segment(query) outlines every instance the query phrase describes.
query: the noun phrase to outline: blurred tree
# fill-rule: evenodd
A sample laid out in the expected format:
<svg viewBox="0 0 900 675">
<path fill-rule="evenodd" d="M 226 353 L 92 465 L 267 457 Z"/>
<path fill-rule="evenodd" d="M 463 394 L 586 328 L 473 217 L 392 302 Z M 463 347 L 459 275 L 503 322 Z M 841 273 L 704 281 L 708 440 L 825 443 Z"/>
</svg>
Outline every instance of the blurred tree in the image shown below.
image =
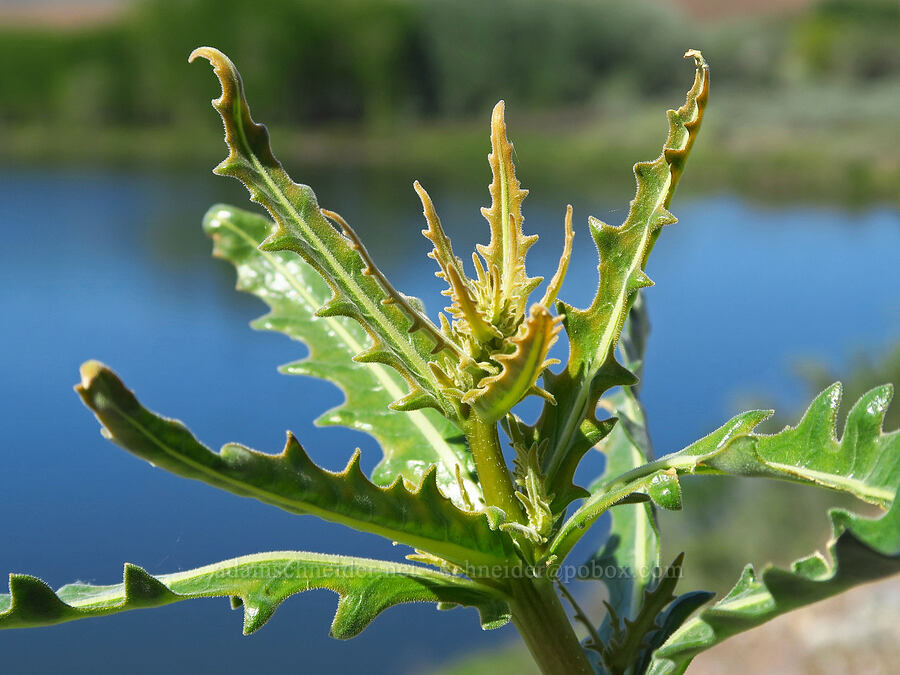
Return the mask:
<svg viewBox="0 0 900 675">
<path fill-rule="evenodd" d="M 798 20 L 791 37 L 789 54 L 802 70 L 805 77 L 822 78 L 839 76 L 852 80 L 871 80 L 895 76 L 900 72 L 900 4 L 895 0 L 824 0 Z"/>
<path fill-rule="evenodd" d="M 624 4 L 610 0 L 499 0 L 489 3 L 470 0 L 271 0 L 262 8 L 237 0 L 145 0 L 131 7 L 118 24 L 69 31 L 0 29 L 0 118 L 13 121 L 36 120 L 154 124 L 191 121 L 199 114 L 195 96 L 202 75 L 184 67 L 185 55 L 200 44 L 216 45 L 234 55 L 249 84 L 251 96 L 275 123 L 354 120 L 381 127 L 394 119 L 432 115 L 446 116 L 475 113 L 494 103 L 499 93 L 524 106 L 549 107 L 586 102 L 608 77 L 625 77 L 639 84 L 640 93 L 656 93 L 667 87 L 679 63 L 670 56 L 684 49 L 683 27 L 676 14 L 644 0 Z"/>
</svg>

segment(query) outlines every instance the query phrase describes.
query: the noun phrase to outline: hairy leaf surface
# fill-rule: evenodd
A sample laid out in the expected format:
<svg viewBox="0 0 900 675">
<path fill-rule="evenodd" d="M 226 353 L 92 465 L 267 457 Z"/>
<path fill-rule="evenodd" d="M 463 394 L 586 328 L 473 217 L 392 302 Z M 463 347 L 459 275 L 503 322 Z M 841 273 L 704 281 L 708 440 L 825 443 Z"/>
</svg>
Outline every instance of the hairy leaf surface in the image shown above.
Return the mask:
<svg viewBox="0 0 900 675">
<path fill-rule="evenodd" d="M 243 90 L 241 78 L 233 63 L 222 53 L 210 47 L 202 47 L 192 52 L 190 60 L 201 57 L 210 61 L 222 86 L 222 95 L 212 103 L 223 119 L 229 156 L 216 167 L 216 173 L 239 178 L 249 189 L 252 199 L 265 207 L 279 226 L 261 245 L 266 251 L 291 251 L 303 257 L 329 284 L 334 296 L 317 312 L 321 316 L 345 316 L 358 321 L 370 336 L 372 344 L 355 358 L 361 361 L 382 363 L 396 369 L 408 382 L 411 391 L 394 405 L 403 409 L 436 408 L 452 419 L 457 417 L 456 407 L 444 397 L 428 364 L 439 351 L 458 352 L 434 324 L 409 300 L 390 285 L 374 264 L 354 232 L 343 221 L 337 222 L 343 233 L 333 224 L 336 215 L 323 213 L 311 188 L 293 182 L 272 152 L 266 127 L 253 121 Z"/>
<path fill-rule="evenodd" d="M 10 575 L 10 594 L 0 594 L 0 629 L 44 626 L 85 618 L 104 616 L 130 610 L 157 607 L 188 599 L 230 595 L 233 606 L 244 607 L 244 633 L 249 634 L 261 628 L 285 599 L 292 595 L 314 589 L 329 589 L 340 595 L 330 634 L 337 639 L 349 639 L 359 634 L 385 609 L 401 603 L 430 602 L 477 607 L 484 629 L 503 626 L 510 619 L 505 601 L 488 589 L 469 580 L 410 565 L 362 558 L 289 551 L 254 554 L 224 561 L 192 570 L 155 576 L 132 564 L 125 564 L 122 584 L 99 586 L 77 583 L 64 586 L 55 592 L 37 577 L 19 574 Z"/>
<path fill-rule="evenodd" d="M 437 555 L 464 567 L 470 564 L 496 564 L 504 562 L 512 551 L 507 535 L 490 529 L 486 515 L 462 511 L 440 493 L 433 468 L 411 492 L 400 477 L 387 487 L 376 486 L 365 477 L 359 465 L 359 451 L 354 454 L 344 471 L 335 474 L 316 466 L 290 433 L 283 453 L 276 455 L 260 453 L 237 444 L 226 444 L 218 454 L 199 443 L 182 423 L 156 415 L 143 407 L 113 372 L 96 362 L 88 362 L 82 368 L 82 382 L 76 389 L 103 426 L 105 436 L 127 450 L 159 467 L 181 476 L 202 481 L 242 496 L 251 497 L 293 513 L 308 514 L 382 536 Z"/>
<path fill-rule="evenodd" d="M 388 405 L 404 395 L 404 381 L 396 371 L 379 363 L 360 363 L 352 359 L 365 348 L 367 337 L 359 323 L 342 316 L 316 316 L 316 312 L 328 301 L 331 292 L 327 284 L 311 266 L 293 253 L 261 250 L 257 246 L 274 231 L 275 225 L 260 215 L 228 206 L 218 205 L 211 208 L 204 219 L 204 229 L 214 240 L 214 254 L 234 264 L 238 275 L 237 289 L 254 294 L 267 303 L 271 311 L 251 324 L 256 328 L 281 332 L 306 344 L 309 349 L 308 358 L 282 366 L 282 372 L 318 377 L 332 381 L 344 392 L 346 399 L 341 405 L 323 414 L 316 422 L 321 425 L 341 425 L 369 433 L 380 442 L 384 456 L 372 473 L 373 481 L 379 485 L 390 485 L 400 474 L 415 484 L 420 482 L 432 465 L 437 465 L 437 479 L 442 491 L 461 507 L 464 503 L 455 467 L 461 467 L 462 484 L 470 501 L 476 504 L 481 501 L 480 489 L 473 480 L 474 466 L 460 429 L 435 411 L 428 409 L 404 412 L 389 410 Z"/>
<path fill-rule="evenodd" d="M 520 318 L 524 316 L 528 296 L 543 279 L 527 277 L 525 262 L 527 252 L 538 239 L 537 235 L 524 235 L 523 228 L 522 202 L 529 192 L 520 187 L 513 161 L 513 146 L 508 140 L 505 119 L 505 101 L 499 101 L 492 112 L 491 129 L 491 139 L 492 151 L 488 157 L 492 172 L 492 181 L 489 187 L 492 202 L 490 207 L 482 209 L 482 213 L 488 222 L 491 230 L 491 238 L 488 245 L 477 245 L 478 250 L 484 259 L 489 273 L 493 269 L 500 272 L 500 278 L 495 280 L 499 285 L 499 293 L 492 312 L 492 323 L 502 321 L 503 315 Z M 486 296 L 491 297 L 493 293 L 487 291 Z M 515 325 L 505 327 L 514 329 Z"/>
<path fill-rule="evenodd" d="M 545 373 L 545 387 L 556 398 L 557 406 L 546 405 L 537 428 L 538 439 L 550 441 L 545 461 L 549 492 L 556 493 L 553 510 L 560 513 L 572 500 L 586 495 L 584 490 L 573 485 L 572 478 L 582 455 L 608 432 L 609 426 L 597 421 L 595 410 L 599 397 L 612 386 L 635 384 L 635 376 L 615 360 L 615 348 L 636 292 L 653 284 L 644 271 L 648 256 L 663 226 L 677 221 L 667 209 L 699 129 L 708 96 L 708 69 L 699 52 L 687 52 L 696 62 L 695 80 L 682 107 L 668 112 L 669 133 L 660 156 L 655 161 L 638 163 L 633 167 L 638 187 L 625 222 L 619 227 L 610 226 L 594 218 L 590 219 L 591 234 L 599 252 L 599 285 L 594 301 L 586 310 L 580 310 L 560 301 L 559 308 L 570 343 L 569 361 L 565 370 L 558 374 Z"/>
<path fill-rule="evenodd" d="M 727 432 L 727 442 L 723 442 L 722 430 L 740 428 L 740 416 L 735 418 L 718 431 L 676 454 L 663 459 L 680 471 L 689 470 L 692 465 L 695 471 L 778 478 L 821 486 L 849 493 L 864 501 L 887 507 L 893 499 L 900 474 L 900 431 L 882 432 L 883 420 L 893 394 L 893 385 L 884 385 L 867 392 L 851 407 L 840 441 L 836 434 L 836 421 L 841 402 L 842 387 L 836 383 L 821 393 L 812 403 L 798 424 L 773 435 Z"/>
<path fill-rule="evenodd" d="M 599 486 L 563 526 L 549 550 L 564 558 L 582 532 L 613 504 L 635 491 L 644 490 L 663 474 L 723 474 L 775 478 L 819 486 L 846 492 L 866 501 L 886 507 L 890 505 L 900 479 L 900 431 L 882 432 L 882 423 L 892 396 L 892 385 L 877 387 L 859 399 L 849 412 L 841 440 L 837 439 L 835 424 L 841 398 L 841 384 L 835 384 L 817 397 L 797 425 L 771 435 L 753 433 L 753 429 L 770 415 L 772 411 L 752 411 L 740 414 L 711 434 L 682 450 L 627 472 Z"/>
<path fill-rule="evenodd" d="M 467 393 L 462 399 L 464 403 L 469 403 L 483 422 L 495 422 L 501 418 L 529 393 L 535 390 L 537 380 L 547 367 L 559 361 L 547 358 L 549 351 L 555 342 L 560 328 L 558 319 L 552 316 L 547 309 L 539 305 L 531 305 L 528 319 L 521 325 L 519 333 L 509 341 L 514 348 L 512 352 L 495 356 L 494 360 L 501 365 L 500 373 L 481 379 L 477 388 Z"/>
<path fill-rule="evenodd" d="M 696 473 L 767 477 L 820 486 L 848 493 L 864 501 L 886 507 L 892 503 L 900 473 L 900 431 L 884 432 L 881 426 L 893 394 L 893 387 L 889 384 L 874 388 L 861 397 L 848 413 L 842 436 L 837 439 L 836 426 L 842 391 L 840 383 L 836 383 L 816 397 L 798 424 L 771 435 L 753 433 L 754 428 L 771 415 L 773 411 L 751 411 L 738 415 L 714 432 L 684 449 L 623 475 L 614 481 L 616 485 L 661 470 L 674 470 L 680 473 Z"/>
</svg>

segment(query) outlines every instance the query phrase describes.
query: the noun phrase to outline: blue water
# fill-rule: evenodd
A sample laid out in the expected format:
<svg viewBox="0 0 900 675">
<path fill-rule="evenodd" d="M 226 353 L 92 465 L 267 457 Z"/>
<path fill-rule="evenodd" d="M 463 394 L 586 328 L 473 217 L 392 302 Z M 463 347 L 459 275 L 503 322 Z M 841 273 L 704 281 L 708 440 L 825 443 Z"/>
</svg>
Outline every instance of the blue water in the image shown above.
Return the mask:
<svg viewBox="0 0 900 675">
<path fill-rule="evenodd" d="M 378 449 L 368 437 L 348 430 L 314 428 L 310 421 L 341 398 L 327 382 L 279 375 L 274 366 L 301 357 L 304 348 L 277 334 L 255 333 L 246 324 L 265 309 L 256 299 L 234 292 L 231 267 L 212 258 L 198 222 L 209 203 L 225 200 L 244 205 L 246 192 L 235 182 L 193 174 L 21 171 L 0 173 L 0 270 L 2 425 L 4 435 L 0 475 L 0 571 L 32 572 L 55 586 L 75 580 L 115 584 L 126 560 L 161 574 L 260 550 L 300 549 L 398 559 L 404 553 L 381 539 L 299 517 L 155 470 L 100 438 L 98 425 L 72 391 L 80 362 L 95 357 L 115 368 L 149 408 L 182 419 L 212 447 L 234 439 L 266 451 L 279 451 L 287 428 L 296 432 L 317 462 L 339 469 L 357 445 L 371 468 Z M 773 406 L 797 407 L 803 389 L 786 368 L 793 358 L 813 356 L 839 369 L 857 349 L 881 349 L 900 336 L 900 212 L 887 208 L 853 211 L 802 206 L 768 208 L 725 197 L 678 199 L 679 223 L 663 233 L 647 271 L 657 283 L 647 294 L 654 327 L 643 392 L 658 453 L 677 449 L 729 417 L 741 393 L 766 391 Z M 43 629 L 0 632 L 0 652 L 7 672 L 285 672 L 419 672 L 464 652 L 493 644 L 497 635 L 481 633 L 473 610 L 436 611 L 429 606 L 393 608 L 350 643 L 326 638 L 336 596 L 320 590 L 288 600 L 265 628 L 250 638 L 240 636 L 241 619 L 224 598 L 198 601 Z M 318 171 L 304 177 L 317 187 L 322 205 L 340 210 L 368 241 L 370 250 L 401 290 L 423 296 L 432 312 L 443 305 L 420 230 L 422 213 L 409 184 L 413 177 Z M 618 223 L 627 194 L 612 200 L 535 190 L 526 202 L 527 228 L 544 235 L 530 257 L 533 271 L 551 275 L 560 248 L 564 199 L 576 205 L 576 251 L 563 297 L 584 306 L 595 289 L 595 254 L 584 225 L 587 213 Z M 459 253 L 487 236 L 478 208 L 486 198 L 481 174 L 470 184 L 451 185 L 432 180 L 429 188 Z"/>
</svg>

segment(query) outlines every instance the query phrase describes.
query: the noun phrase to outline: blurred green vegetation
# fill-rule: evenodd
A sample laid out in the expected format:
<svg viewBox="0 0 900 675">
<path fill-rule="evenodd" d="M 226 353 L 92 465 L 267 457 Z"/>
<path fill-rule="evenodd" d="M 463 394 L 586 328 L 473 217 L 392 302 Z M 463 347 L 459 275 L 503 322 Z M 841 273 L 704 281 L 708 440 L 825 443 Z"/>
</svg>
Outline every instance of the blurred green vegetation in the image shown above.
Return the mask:
<svg viewBox="0 0 900 675">
<path fill-rule="evenodd" d="M 411 118 L 442 117 L 481 113 L 501 95 L 523 107 L 571 105 L 589 101 L 602 81 L 613 76 L 649 92 L 666 87 L 679 71 L 672 55 L 684 50 L 683 26 L 675 17 L 646 2 L 621 3 L 580 0 L 500 0 L 489 3 L 473 0 L 269 0 L 263 7 L 239 0 L 144 0 L 114 24 L 72 32 L 6 31 L 0 38 L 0 96 L 4 102 L 2 116 L 5 121 L 52 120 L 59 123 L 96 122 L 130 124 L 193 122 L 201 110 L 194 105 L 199 85 L 208 84 L 205 74 L 186 75 L 185 56 L 199 44 L 213 44 L 230 55 L 241 67 L 251 98 L 274 124 L 355 121 L 376 126 Z M 638 48 L 646 39 L 656 48 Z"/>
<path fill-rule="evenodd" d="M 707 168 L 691 182 L 780 197 L 797 192 L 846 200 L 897 199 L 900 159 L 887 141 L 896 131 L 896 111 L 900 98 L 900 6 L 893 0 L 827 0 L 798 15 L 711 23 L 691 21 L 668 4 L 643 0 L 494 0 L 270 0 L 261 6 L 237 0 L 139 0 L 112 22 L 63 30 L 0 26 L 0 160 L 29 162 L 131 162 L 208 163 L 219 157 L 218 131 L 205 103 L 212 81 L 203 68 L 186 66 L 185 57 L 195 45 L 214 44 L 240 65 L 256 113 L 278 131 L 282 156 L 309 162 L 391 164 L 409 162 L 430 170 L 469 165 L 469 149 L 482 147 L 488 110 L 499 97 L 507 99 L 519 152 L 533 141 L 531 169 L 568 180 L 605 157 L 603 165 L 628 164 L 657 152 L 662 109 L 679 101 L 690 69 L 679 58 L 686 47 L 702 47 L 714 70 L 716 97 L 695 166 Z"/>
</svg>

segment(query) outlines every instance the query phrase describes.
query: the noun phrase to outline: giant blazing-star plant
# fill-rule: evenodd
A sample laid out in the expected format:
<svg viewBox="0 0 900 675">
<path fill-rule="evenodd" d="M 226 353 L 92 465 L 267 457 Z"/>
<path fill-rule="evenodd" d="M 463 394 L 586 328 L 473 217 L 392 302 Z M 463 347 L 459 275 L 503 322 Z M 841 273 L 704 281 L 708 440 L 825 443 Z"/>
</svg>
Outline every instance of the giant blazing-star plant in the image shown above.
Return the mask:
<svg viewBox="0 0 900 675">
<path fill-rule="evenodd" d="M 538 237 L 523 233 L 523 191 L 516 176 L 501 101 L 491 120 L 491 206 L 483 209 L 491 239 L 472 254 L 472 276 L 456 254 L 424 187 L 414 184 L 424 208 L 425 230 L 450 305 L 434 324 L 420 301 L 397 290 L 377 267 L 356 233 L 338 213 L 320 208 L 311 188 L 293 182 L 271 152 L 267 129 L 252 120 L 238 71 L 225 54 L 204 46 L 190 56 L 210 60 L 224 92 L 212 103 L 223 119 L 229 154 L 215 172 L 240 179 L 274 220 L 232 207 L 214 206 L 204 220 L 216 253 L 237 268 L 239 288 L 261 297 L 271 308 L 254 326 L 285 333 L 309 346 L 308 358 L 283 367 L 285 372 L 329 379 L 343 389 L 347 400 L 318 420 L 366 431 L 380 442 L 384 457 L 369 478 L 361 472 L 358 450 L 340 474 L 318 468 L 291 433 L 281 455 L 264 454 L 233 443 L 214 453 L 194 438 L 184 425 L 146 410 L 112 372 L 98 362 L 85 363 L 77 391 L 102 424 L 104 436 L 158 467 L 287 510 L 375 533 L 412 548 L 411 564 L 300 552 L 259 553 L 185 572 L 156 576 L 126 564 L 123 583 L 111 586 L 67 585 L 55 592 L 34 576 L 10 575 L 10 595 L 0 595 L 0 628 L 37 626 L 161 605 L 192 597 L 227 596 L 244 609 L 244 632 L 260 629 L 286 597 L 313 588 L 329 588 L 341 596 L 330 632 L 336 638 L 352 638 L 391 605 L 420 601 L 476 607 L 486 629 L 513 621 L 544 673 L 670 673 L 683 671 L 698 652 L 786 611 L 900 570 L 900 514 L 894 500 L 900 479 L 900 435 L 880 430 L 892 387 L 878 387 L 852 406 L 840 441 L 834 433 L 841 386 L 833 385 L 816 399 L 798 425 L 771 436 L 753 433 L 769 411 L 746 412 L 680 452 L 653 461 L 637 387 L 648 326 L 639 292 L 652 284 L 644 268 L 663 227 L 676 222 L 668 206 L 699 130 L 708 94 L 708 68 L 698 51 L 685 54 L 696 62 L 696 76 L 682 108 L 668 112 L 669 132 L 659 158 L 634 165 L 638 189 L 624 224 L 613 227 L 591 217 L 588 230 L 599 252 L 599 285 L 591 306 L 580 310 L 558 300 L 573 242 L 571 206 L 565 214 L 565 246 L 556 272 L 537 301 L 533 296 L 543 280 L 528 276 L 524 259 Z M 835 509 L 828 558 L 817 553 L 796 562 L 790 570 L 748 567 L 727 597 L 702 610 L 712 595 L 701 591 L 674 596 L 681 556 L 662 570 L 654 508 L 680 509 L 679 476 L 685 473 L 775 477 L 844 491 L 887 511 L 877 520 Z M 612 516 L 611 532 L 590 566 L 608 587 L 608 611 L 598 624 L 577 607 L 558 574 L 574 545 L 607 510 Z M 593 446 L 606 455 L 605 473 L 585 489 L 572 483 L 579 461 Z M 515 415 L 516 404 L 532 393 L 543 399 L 543 411 L 533 425 Z M 547 355 L 563 328 L 569 340 L 568 361 L 558 373 Z M 569 599 L 588 636 L 579 641 L 557 593 Z M 517 454 L 511 471 L 503 459 L 499 425 Z"/>
</svg>

